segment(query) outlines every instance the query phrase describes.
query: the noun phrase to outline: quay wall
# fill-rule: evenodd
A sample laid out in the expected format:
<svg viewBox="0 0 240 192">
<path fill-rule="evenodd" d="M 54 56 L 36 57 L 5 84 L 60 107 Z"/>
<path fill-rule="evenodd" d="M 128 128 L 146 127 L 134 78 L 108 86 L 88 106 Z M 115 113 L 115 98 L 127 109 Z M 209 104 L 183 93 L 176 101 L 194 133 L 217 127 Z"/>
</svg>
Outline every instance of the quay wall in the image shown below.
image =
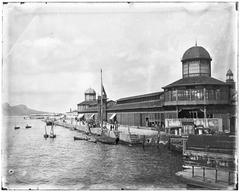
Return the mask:
<svg viewBox="0 0 240 192">
<path fill-rule="evenodd" d="M 119 140 L 122 142 L 132 144 L 142 144 L 149 145 L 166 144 L 168 140 L 168 139 L 165 133 L 163 132 L 160 133 L 160 137 L 158 137 L 158 132 L 154 130 L 144 129 L 128 126 L 120 126 L 118 127 L 118 131 L 108 129 L 108 125 L 106 129 L 104 129 L 104 134 L 112 138 L 116 138 L 117 134 L 119 136 Z M 86 133 L 90 132 L 86 124 L 84 125 L 79 125 L 66 123 L 59 121 L 55 121 L 55 125 L 64 127 L 69 129 L 74 130 L 85 133 Z M 92 134 L 99 135 L 101 134 L 101 129 L 100 127 L 90 128 Z"/>
</svg>

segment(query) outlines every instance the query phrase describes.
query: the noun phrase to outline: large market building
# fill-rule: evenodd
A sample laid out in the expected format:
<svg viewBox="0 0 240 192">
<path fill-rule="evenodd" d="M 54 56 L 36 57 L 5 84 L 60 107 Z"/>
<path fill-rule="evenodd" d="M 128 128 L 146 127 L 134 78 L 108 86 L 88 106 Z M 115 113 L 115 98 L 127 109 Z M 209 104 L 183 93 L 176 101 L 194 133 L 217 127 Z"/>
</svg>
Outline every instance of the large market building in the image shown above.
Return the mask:
<svg viewBox="0 0 240 192">
<path fill-rule="evenodd" d="M 104 104 L 103 117 L 105 121 L 109 121 L 111 119 L 117 120 L 118 123 L 123 125 L 138 126 L 152 126 L 157 125 L 161 127 L 182 126 L 186 128 L 186 129 L 193 124 L 201 124 L 208 127 L 214 127 L 223 131 L 229 131 L 234 132 L 235 128 L 236 111 L 235 110 L 236 100 L 234 96 L 235 92 L 235 85 L 232 71 L 228 70 L 226 74 L 226 81 L 224 82 L 212 77 L 211 72 L 211 63 L 212 59 L 206 49 L 200 46 L 195 45 L 187 50 L 183 55 L 181 60 L 182 64 L 182 78 L 163 87 L 163 91 L 129 97 L 121 98 L 116 101 L 108 101 L 106 93 L 103 97 Z M 78 104 L 78 112 L 82 117 L 84 114 L 87 119 L 94 115 L 95 119 L 99 118 L 101 98 L 100 97 L 96 98 L 96 92 L 92 89 L 88 89 L 85 93 L 85 101 Z"/>
</svg>

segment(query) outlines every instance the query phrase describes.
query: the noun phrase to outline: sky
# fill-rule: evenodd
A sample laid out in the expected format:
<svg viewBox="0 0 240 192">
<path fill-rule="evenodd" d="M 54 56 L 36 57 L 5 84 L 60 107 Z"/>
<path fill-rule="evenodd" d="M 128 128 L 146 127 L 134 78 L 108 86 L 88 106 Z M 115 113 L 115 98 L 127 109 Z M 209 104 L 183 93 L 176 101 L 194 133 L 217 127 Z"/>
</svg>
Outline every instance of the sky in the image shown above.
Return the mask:
<svg viewBox="0 0 240 192">
<path fill-rule="evenodd" d="M 2 79 L 2 102 L 7 102 L 11 105 L 24 104 L 33 109 L 51 112 L 65 112 L 77 108 L 77 104 L 84 100 L 84 91 L 91 87 L 96 90 L 97 94 L 100 94 L 100 68 L 103 72 L 103 83 L 109 99 L 116 100 L 120 98 L 141 94 L 162 91 L 162 87 L 182 78 L 182 69 L 181 58 L 185 51 L 197 43 L 208 51 L 212 59 L 212 77 L 225 81 L 226 73 L 229 68 L 233 71 L 235 81 L 237 77 L 236 59 L 237 49 L 237 36 L 236 25 L 237 14 L 234 3 L 106 3 L 102 4 L 98 3 L 27 3 L 23 4 L 15 3 L 10 3 L 3 6 L 3 56 Z"/>
</svg>

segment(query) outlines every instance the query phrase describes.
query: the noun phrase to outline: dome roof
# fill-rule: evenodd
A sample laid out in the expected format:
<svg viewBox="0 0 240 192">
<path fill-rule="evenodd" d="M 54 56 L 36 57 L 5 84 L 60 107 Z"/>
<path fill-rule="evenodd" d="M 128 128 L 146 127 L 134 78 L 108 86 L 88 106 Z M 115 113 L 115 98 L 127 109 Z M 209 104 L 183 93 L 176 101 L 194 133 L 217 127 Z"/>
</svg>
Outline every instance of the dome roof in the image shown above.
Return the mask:
<svg viewBox="0 0 240 192">
<path fill-rule="evenodd" d="M 226 76 L 233 76 L 233 74 L 231 70 L 229 69 L 227 72 Z"/>
<path fill-rule="evenodd" d="M 182 62 L 187 60 L 202 59 L 207 59 L 211 61 L 212 60 L 207 50 L 204 48 L 200 46 L 194 46 L 190 48 L 184 53 L 184 54 L 182 58 Z"/>
<path fill-rule="evenodd" d="M 85 93 L 86 94 L 96 94 L 95 90 L 91 88 L 90 88 L 86 90 Z"/>
</svg>

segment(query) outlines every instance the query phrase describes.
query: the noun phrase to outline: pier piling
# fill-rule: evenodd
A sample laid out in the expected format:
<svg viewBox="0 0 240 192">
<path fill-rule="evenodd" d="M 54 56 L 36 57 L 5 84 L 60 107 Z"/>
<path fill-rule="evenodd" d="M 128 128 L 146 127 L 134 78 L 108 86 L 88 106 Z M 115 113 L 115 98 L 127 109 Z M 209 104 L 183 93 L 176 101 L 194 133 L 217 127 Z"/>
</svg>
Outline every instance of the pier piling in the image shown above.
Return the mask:
<svg viewBox="0 0 240 192">
<path fill-rule="evenodd" d="M 215 183 L 217 183 L 217 172 L 218 172 L 216 168 L 215 177 Z"/>
<path fill-rule="evenodd" d="M 203 167 L 203 181 L 205 181 L 205 167 Z"/>
<path fill-rule="evenodd" d="M 194 177 L 194 166 L 192 166 L 192 177 Z"/>
</svg>

